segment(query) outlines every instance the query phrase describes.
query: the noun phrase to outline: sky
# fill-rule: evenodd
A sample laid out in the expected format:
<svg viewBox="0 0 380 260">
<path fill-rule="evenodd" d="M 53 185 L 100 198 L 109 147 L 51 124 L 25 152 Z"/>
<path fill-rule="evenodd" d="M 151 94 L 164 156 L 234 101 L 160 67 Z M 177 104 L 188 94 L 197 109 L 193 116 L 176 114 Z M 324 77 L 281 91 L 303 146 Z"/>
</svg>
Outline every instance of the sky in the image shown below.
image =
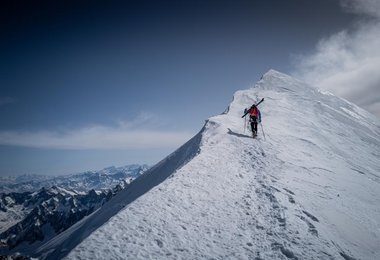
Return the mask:
<svg viewBox="0 0 380 260">
<path fill-rule="evenodd" d="M 154 164 L 172 152 L 199 131 L 208 117 L 222 113 L 230 102 L 235 91 L 252 87 L 270 68 L 296 76 L 316 86 L 338 94 L 359 105 L 380 117 L 379 68 L 379 1 L 375 0 L 307 0 L 183 1 L 21 1 L 5 1 L 0 12 L 0 176 L 27 174 L 66 174 L 134 163 Z"/>
</svg>

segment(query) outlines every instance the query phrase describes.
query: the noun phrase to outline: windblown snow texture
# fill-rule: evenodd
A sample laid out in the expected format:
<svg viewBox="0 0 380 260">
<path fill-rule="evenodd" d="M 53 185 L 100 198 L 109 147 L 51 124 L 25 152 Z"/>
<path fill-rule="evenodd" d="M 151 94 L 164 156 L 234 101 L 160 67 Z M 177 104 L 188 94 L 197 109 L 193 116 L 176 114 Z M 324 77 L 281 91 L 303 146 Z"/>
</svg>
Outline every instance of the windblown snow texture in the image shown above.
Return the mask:
<svg viewBox="0 0 380 260">
<path fill-rule="evenodd" d="M 190 142 L 131 184 L 129 188 L 114 198 L 103 208 L 68 231 L 65 236 L 41 250 L 47 258 L 61 257 L 67 254 L 67 259 L 327 259 L 380 259 L 380 123 L 374 116 L 346 101 L 330 94 L 321 92 L 284 74 L 271 70 L 251 89 L 236 92 L 232 103 L 224 114 L 210 118 L 201 132 Z M 241 118 L 244 109 L 262 98 L 266 100 L 260 105 L 266 141 L 260 135 L 255 139 L 243 132 L 244 122 Z"/>
</svg>

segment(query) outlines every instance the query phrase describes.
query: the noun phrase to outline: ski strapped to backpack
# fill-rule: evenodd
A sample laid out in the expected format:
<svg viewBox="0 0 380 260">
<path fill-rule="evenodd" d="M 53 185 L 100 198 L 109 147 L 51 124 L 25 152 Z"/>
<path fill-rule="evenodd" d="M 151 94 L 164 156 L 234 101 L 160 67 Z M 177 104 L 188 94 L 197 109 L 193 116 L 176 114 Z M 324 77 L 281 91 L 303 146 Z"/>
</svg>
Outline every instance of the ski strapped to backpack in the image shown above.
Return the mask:
<svg viewBox="0 0 380 260">
<path fill-rule="evenodd" d="M 256 107 L 264 101 L 264 98 L 263 98 L 256 104 L 255 105 Z M 248 110 L 246 109 L 245 108 L 244 115 L 241 117 L 243 118 L 248 114 Z"/>
<path fill-rule="evenodd" d="M 254 106 L 257 106 L 263 102 L 264 100 L 264 98 L 263 98 Z"/>
</svg>

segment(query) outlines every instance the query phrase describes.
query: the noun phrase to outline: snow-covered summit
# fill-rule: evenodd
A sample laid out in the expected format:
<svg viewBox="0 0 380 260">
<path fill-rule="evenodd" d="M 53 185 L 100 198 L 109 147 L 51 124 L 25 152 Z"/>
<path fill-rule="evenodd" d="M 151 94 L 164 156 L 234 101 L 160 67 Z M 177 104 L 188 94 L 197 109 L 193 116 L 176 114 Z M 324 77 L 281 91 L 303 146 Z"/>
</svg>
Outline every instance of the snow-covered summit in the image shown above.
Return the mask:
<svg viewBox="0 0 380 260">
<path fill-rule="evenodd" d="M 271 69 L 266 73 L 262 76 L 261 80 L 255 85 L 255 87 L 259 87 L 263 89 L 272 89 L 278 91 L 304 91 L 306 87 L 307 88 L 311 87 L 305 83 L 294 78 L 286 74 L 279 72 L 275 70 Z"/>
<path fill-rule="evenodd" d="M 228 110 L 223 114 L 210 118 L 200 133 L 168 157 L 139 177 L 102 208 L 40 248 L 34 255 L 53 259 L 65 256 L 69 259 L 285 259 L 380 259 L 380 139 L 380 123 L 375 117 L 347 101 L 313 88 L 284 74 L 271 70 L 253 88 L 236 92 Z M 264 136 L 261 128 L 258 138 L 252 139 L 241 117 L 245 109 L 262 98 L 266 99 L 260 106 L 263 117 Z"/>
</svg>

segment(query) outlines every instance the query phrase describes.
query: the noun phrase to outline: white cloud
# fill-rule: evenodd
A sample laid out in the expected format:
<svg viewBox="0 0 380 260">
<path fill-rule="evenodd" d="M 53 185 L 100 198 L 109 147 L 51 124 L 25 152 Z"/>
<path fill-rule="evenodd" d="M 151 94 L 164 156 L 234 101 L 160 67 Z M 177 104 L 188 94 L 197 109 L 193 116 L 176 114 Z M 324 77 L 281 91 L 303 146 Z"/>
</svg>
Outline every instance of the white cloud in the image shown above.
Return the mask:
<svg viewBox="0 0 380 260">
<path fill-rule="evenodd" d="M 293 74 L 322 89 L 328 90 L 355 103 L 380 117 L 380 75 L 379 71 L 380 67 L 380 1 L 376 0 L 342 0 L 341 3 L 344 10 L 360 14 L 365 14 L 365 19 L 359 21 L 354 29 L 341 31 L 325 39 L 320 40 L 312 54 L 297 57 L 296 62 L 296 69 Z"/>
<path fill-rule="evenodd" d="M 138 121 L 142 122 L 142 119 L 139 119 L 131 124 L 123 122 L 116 127 L 100 126 L 92 126 L 64 132 L 52 131 L 24 132 L 14 131 L 0 131 L 0 145 L 6 145 L 41 148 L 62 149 L 137 149 L 160 148 L 174 148 L 180 146 L 194 135 L 188 132 L 171 132 L 148 130 L 144 128 L 137 129 L 135 123 Z"/>
</svg>

